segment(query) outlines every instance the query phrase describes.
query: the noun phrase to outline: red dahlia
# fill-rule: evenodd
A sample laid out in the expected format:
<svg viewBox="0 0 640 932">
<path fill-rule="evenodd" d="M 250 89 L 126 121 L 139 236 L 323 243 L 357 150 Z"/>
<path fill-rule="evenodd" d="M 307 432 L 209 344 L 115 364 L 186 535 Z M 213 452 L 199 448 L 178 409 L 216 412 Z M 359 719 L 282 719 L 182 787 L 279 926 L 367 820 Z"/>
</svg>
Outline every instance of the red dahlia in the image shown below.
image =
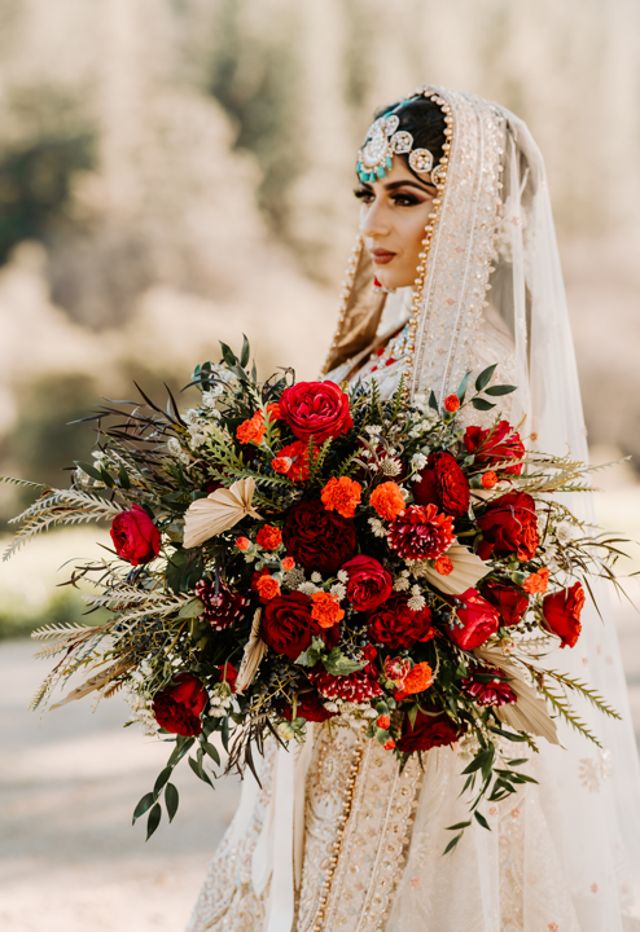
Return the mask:
<svg viewBox="0 0 640 932">
<path fill-rule="evenodd" d="M 496 707 L 517 701 L 517 695 L 508 683 L 502 670 L 495 667 L 486 667 L 477 671 L 471 676 L 461 680 L 461 689 L 479 705 Z"/>
<path fill-rule="evenodd" d="M 217 585 L 215 581 L 202 579 L 195 586 L 196 595 L 203 603 L 204 609 L 201 617 L 208 621 L 213 630 L 221 631 L 242 620 L 248 601 L 240 592 L 231 588 L 220 579 Z"/>
<path fill-rule="evenodd" d="M 424 506 L 414 505 L 407 507 L 402 514 L 391 524 L 388 537 L 389 546 L 399 554 L 403 559 L 418 560 L 435 559 L 447 550 L 454 540 L 453 520 L 451 516 L 440 513 L 434 503 Z"/>
<path fill-rule="evenodd" d="M 338 699 L 355 703 L 363 702 L 381 695 L 383 691 L 378 681 L 378 672 L 374 662 L 377 652 L 373 646 L 369 645 L 363 650 L 368 662 L 364 668 L 351 674 L 341 676 L 328 673 L 323 667 L 319 667 L 307 675 L 323 698 L 331 700 Z"/>
</svg>

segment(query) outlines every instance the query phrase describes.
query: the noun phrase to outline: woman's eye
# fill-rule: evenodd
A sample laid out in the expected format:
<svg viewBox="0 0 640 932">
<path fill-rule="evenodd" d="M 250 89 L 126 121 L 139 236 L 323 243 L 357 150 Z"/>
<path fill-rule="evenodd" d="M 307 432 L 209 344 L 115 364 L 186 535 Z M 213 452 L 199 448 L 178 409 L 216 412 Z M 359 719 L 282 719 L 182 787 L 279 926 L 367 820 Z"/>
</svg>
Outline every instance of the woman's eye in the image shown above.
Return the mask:
<svg viewBox="0 0 640 932">
<path fill-rule="evenodd" d="M 366 204 L 370 203 L 374 196 L 372 192 L 363 188 L 354 190 L 354 196 L 362 202 Z"/>
<path fill-rule="evenodd" d="M 420 203 L 419 199 L 412 195 L 408 194 L 398 194 L 393 197 L 394 203 L 398 206 L 412 206 Z"/>
</svg>

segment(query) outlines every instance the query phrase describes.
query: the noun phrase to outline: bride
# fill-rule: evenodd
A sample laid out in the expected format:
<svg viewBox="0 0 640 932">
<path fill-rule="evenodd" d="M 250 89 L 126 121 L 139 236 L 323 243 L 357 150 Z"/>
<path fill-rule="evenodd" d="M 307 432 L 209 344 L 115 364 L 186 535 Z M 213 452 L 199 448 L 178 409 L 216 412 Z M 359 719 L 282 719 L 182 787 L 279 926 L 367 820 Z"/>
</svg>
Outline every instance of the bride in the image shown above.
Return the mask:
<svg viewBox="0 0 640 932">
<path fill-rule="evenodd" d="M 489 809 L 490 832 L 474 823 L 451 854 L 441 854 L 451 834 L 446 828 L 466 817 L 461 772 L 470 758 L 464 741 L 427 752 L 423 771 L 413 757 L 400 775 L 396 761 L 346 717 L 310 726 L 305 745 L 290 753 L 273 745 L 261 762 L 261 786 L 247 773 L 238 810 L 213 860 L 190 922 L 189 930 L 372 932 L 494 932 L 498 930 L 601 932 L 640 929 L 640 779 L 624 681 L 612 621 L 587 611 L 579 646 L 558 658 L 558 667 L 588 678 L 623 714 L 623 722 L 610 721 L 580 706 L 580 713 L 602 741 L 602 752 L 559 724 L 562 748 L 546 744 L 528 765 L 537 781 Z M 572 344 L 542 158 L 525 125 L 506 109 L 466 94 L 429 86 L 379 113 L 369 129 L 357 161 L 360 230 L 343 292 L 341 309 L 325 372 L 332 380 L 375 379 L 386 396 L 394 391 L 402 374 L 409 379 L 412 398 L 420 402 L 432 388 L 440 399 L 455 390 L 465 372 L 497 363 L 499 380 L 519 386 L 500 409 L 513 423 L 523 420 L 529 446 L 586 460 L 586 440 Z M 570 507 L 588 520 L 588 496 L 576 496 Z"/>
</svg>

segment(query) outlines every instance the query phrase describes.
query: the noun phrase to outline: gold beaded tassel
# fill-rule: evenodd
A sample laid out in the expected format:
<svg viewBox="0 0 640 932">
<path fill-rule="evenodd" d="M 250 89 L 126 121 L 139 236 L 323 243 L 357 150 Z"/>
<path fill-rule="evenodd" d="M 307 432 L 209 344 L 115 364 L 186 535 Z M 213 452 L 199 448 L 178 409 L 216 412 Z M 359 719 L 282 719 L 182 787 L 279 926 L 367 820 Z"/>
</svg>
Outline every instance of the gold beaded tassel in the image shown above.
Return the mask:
<svg viewBox="0 0 640 932">
<path fill-rule="evenodd" d="M 422 243 L 413 289 L 412 305 L 408 331 L 406 363 L 406 368 L 409 378 L 404 384 L 405 401 L 410 401 L 412 393 L 411 385 L 414 380 L 414 371 L 417 333 L 424 297 L 424 290 L 428 268 L 428 260 L 434 233 L 439 215 L 446 184 L 447 170 L 453 132 L 453 117 L 450 105 L 439 95 L 426 89 L 420 89 L 421 93 L 440 106 L 444 114 L 445 126 L 444 134 L 443 155 L 439 163 L 435 183 L 437 194 L 433 201 L 432 210 L 429 214 Z"/>
<path fill-rule="evenodd" d="M 340 294 L 340 303 L 336 328 L 322 371 L 323 375 L 329 371 L 330 363 L 343 332 L 343 327 L 347 312 L 350 298 L 353 288 L 356 272 L 362 251 L 363 241 L 359 231 L 348 262 Z"/>
<path fill-rule="evenodd" d="M 365 745 L 362 741 L 355 751 L 349 770 L 349 774 L 344 796 L 344 806 L 336 827 L 335 837 L 332 850 L 329 867 L 327 874 L 323 881 L 319 903 L 313 928 L 313 932 L 323 932 L 326 913 L 331 888 L 338 863 L 347 821 L 350 817 L 356 783 L 364 753 Z"/>
</svg>

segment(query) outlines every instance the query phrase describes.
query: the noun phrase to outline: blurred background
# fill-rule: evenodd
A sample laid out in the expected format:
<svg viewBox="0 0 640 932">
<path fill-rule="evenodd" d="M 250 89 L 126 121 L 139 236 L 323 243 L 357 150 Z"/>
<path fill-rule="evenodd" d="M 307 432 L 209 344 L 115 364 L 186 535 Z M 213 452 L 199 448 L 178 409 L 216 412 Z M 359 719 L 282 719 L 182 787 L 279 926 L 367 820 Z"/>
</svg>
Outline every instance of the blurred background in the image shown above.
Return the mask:
<svg viewBox="0 0 640 932">
<path fill-rule="evenodd" d="M 177 390 L 188 381 L 194 363 L 217 356 L 219 338 L 237 347 L 246 332 L 263 374 L 280 364 L 293 364 L 301 378 L 317 372 L 330 336 L 342 272 L 358 219 L 352 191 L 355 152 L 374 110 L 426 82 L 452 86 L 498 100 L 526 119 L 546 158 L 572 315 L 593 459 L 620 463 L 600 474 L 599 514 L 604 525 L 640 539 L 640 377 L 639 250 L 640 172 L 640 7 L 635 0 L 540 0 L 534 5 L 515 0 L 403 0 L 329 0 L 308 4 L 279 0 L 0 0 L 0 473 L 60 484 L 73 459 L 87 459 L 93 438 L 87 426 L 66 425 L 104 398 L 131 398 L 134 377 L 159 398 L 164 380 Z M 25 634 L 39 623 L 77 618 L 83 607 L 56 585 L 60 563 L 95 547 L 102 533 L 90 528 L 43 537 L 0 569 L 0 696 L 4 718 L 6 819 L 0 842 L 5 877 L 0 922 L 6 929 L 182 929 L 210 852 L 233 808 L 237 786 L 229 780 L 214 794 L 187 774 L 179 825 L 143 845 L 142 834 L 128 828 L 129 813 L 165 759 L 164 751 L 119 728 L 125 712 L 116 700 L 90 714 L 90 704 L 41 718 L 25 708 L 47 665 L 35 663 Z M 640 640 L 637 613 L 621 606 L 617 615 L 636 719 L 640 731 Z M 1 486 L 1 527 L 29 499 L 19 488 Z M 640 567 L 640 548 L 633 546 L 627 572 Z"/>
</svg>

